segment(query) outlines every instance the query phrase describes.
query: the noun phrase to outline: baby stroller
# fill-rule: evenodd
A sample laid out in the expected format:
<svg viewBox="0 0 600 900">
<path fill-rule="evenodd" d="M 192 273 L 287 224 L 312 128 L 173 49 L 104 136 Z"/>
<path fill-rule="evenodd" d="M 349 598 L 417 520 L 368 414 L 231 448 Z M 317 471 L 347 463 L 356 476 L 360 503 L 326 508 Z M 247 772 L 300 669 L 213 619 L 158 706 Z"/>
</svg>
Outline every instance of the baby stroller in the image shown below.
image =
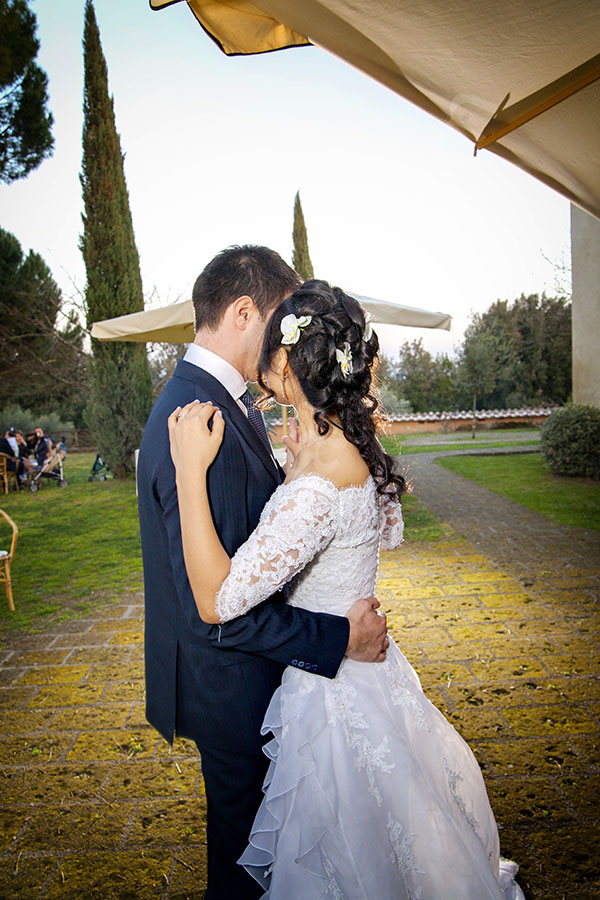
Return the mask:
<svg viewBox="0 0 600 900">
<path fill-rule="evenodd" d="M 88 478 L 88 482 L 100 481 L 104 481 L 113 476 L 109 469 L 106 465 L 101 454 L 98 453 L 91 469 L 91 474 Z"/>
<path fill-rule="evenodd" d="M 31 474 L 29 486 L 30 491 L 35 492 L 41 487 L 41 478 L 47 478 L 56 481 L 60 487 L 66 487 L 68 483 L 64 478 L 62 462 L 66 454 L 63 441 L 60 445 L 53 442 L 50 456 L 44 461 L 43 465 Z"/>
</svg>

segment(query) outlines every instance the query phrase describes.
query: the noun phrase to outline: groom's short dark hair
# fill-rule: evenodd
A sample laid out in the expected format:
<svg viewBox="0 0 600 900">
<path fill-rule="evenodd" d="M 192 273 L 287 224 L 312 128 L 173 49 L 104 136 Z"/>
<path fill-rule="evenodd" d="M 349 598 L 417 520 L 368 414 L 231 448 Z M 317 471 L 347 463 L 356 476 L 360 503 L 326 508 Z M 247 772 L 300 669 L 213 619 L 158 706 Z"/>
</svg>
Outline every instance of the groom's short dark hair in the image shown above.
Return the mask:
<svg viewBox="0 0 600 900">
<path fill-rule="evenodd" d="M 202 327 L 214 329 L 219 325 L 228 306 L 239 297 L 249 295 L 263 318 L 283 300 L 299 287 L 302 281 L 295 271 L 274 251 L 266 247 L 253 245 L 236 245 L 222 251 L 209 263 L 198 277 L 193 288 L 192 297 L 195 315 L 196 330 Z"/>
</svg>

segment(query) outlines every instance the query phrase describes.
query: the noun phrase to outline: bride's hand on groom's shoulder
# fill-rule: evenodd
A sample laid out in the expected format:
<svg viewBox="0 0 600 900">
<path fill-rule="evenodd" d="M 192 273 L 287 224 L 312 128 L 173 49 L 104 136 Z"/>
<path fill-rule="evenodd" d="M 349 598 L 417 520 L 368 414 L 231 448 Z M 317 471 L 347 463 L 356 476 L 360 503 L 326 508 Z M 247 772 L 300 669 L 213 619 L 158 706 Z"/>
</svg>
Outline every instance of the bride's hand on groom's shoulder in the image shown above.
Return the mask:
<svg viewBox="0 0 600 900">
<path fill-rule="evenodd" d="M 198 473 L 204 474 L 214 460 L 221 445 L 225 426 L 221 411 L 210 402 L 202 403 L 196 400 L 182 408 L 178 406 L 168 418 L 168 426 L 171 456 L 179 478 L 181 474 L 191 475 Z"/>
</svg>

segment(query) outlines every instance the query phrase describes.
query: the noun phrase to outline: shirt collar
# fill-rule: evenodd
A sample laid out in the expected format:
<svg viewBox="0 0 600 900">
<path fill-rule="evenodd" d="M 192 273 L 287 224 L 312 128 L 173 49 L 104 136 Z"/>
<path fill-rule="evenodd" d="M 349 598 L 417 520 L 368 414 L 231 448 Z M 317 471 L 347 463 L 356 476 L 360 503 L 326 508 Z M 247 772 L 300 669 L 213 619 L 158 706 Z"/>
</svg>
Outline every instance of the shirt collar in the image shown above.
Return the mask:
<svg viewBox="0 0 600 900">
<path fill-rule="evenodd" d="M 243 377 L 238 370 L 227 361 L 215 353 L 192 342 L 185 353 L 184 360 L 204 370 L 217 379 L 236 402 L 246 390 L 246 384 Z"/>
</svg>

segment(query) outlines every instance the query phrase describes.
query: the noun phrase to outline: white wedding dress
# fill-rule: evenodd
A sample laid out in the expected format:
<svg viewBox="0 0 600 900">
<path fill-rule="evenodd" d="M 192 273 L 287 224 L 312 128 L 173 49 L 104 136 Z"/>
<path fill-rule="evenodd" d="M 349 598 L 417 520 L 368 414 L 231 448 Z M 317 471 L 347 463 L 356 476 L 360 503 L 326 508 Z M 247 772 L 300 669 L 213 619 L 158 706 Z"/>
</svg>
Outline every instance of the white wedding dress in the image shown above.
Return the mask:
<svg viewBox="0 0 600 900">
<path fill-rule="evenodd" d="M 499 857 L 498 833 L 478 764 L 466 743 L 423 694 L 417 674 L 392 640 L 384 663 L 367 664 L 344 659 L 334 680 L 288 666 L 266 713 L 262 732 L 274 735 L 264 749 L 271 760 L 261 803 L 241 862 L 263 887 L 269 900 L 508 900 L 524 898 L 514 879 L 518 866 Z M 363 486 L 340 489 L 321 476 L 307 474 L 279 487 L 266 505 L 256 530 L 233 558 L 230 572 L 217 597 L 217 611 L 223 621 L 236 617 L 290 581 L 289 603 L 306 609 L 344 615 L 356 599 L 373 595 L 377 576 L 379 549 L 393 549 L 401 542 L 403 527 L 399 504 L 388 501 L 381 507 L 372 477 Z"/>
</svg>

